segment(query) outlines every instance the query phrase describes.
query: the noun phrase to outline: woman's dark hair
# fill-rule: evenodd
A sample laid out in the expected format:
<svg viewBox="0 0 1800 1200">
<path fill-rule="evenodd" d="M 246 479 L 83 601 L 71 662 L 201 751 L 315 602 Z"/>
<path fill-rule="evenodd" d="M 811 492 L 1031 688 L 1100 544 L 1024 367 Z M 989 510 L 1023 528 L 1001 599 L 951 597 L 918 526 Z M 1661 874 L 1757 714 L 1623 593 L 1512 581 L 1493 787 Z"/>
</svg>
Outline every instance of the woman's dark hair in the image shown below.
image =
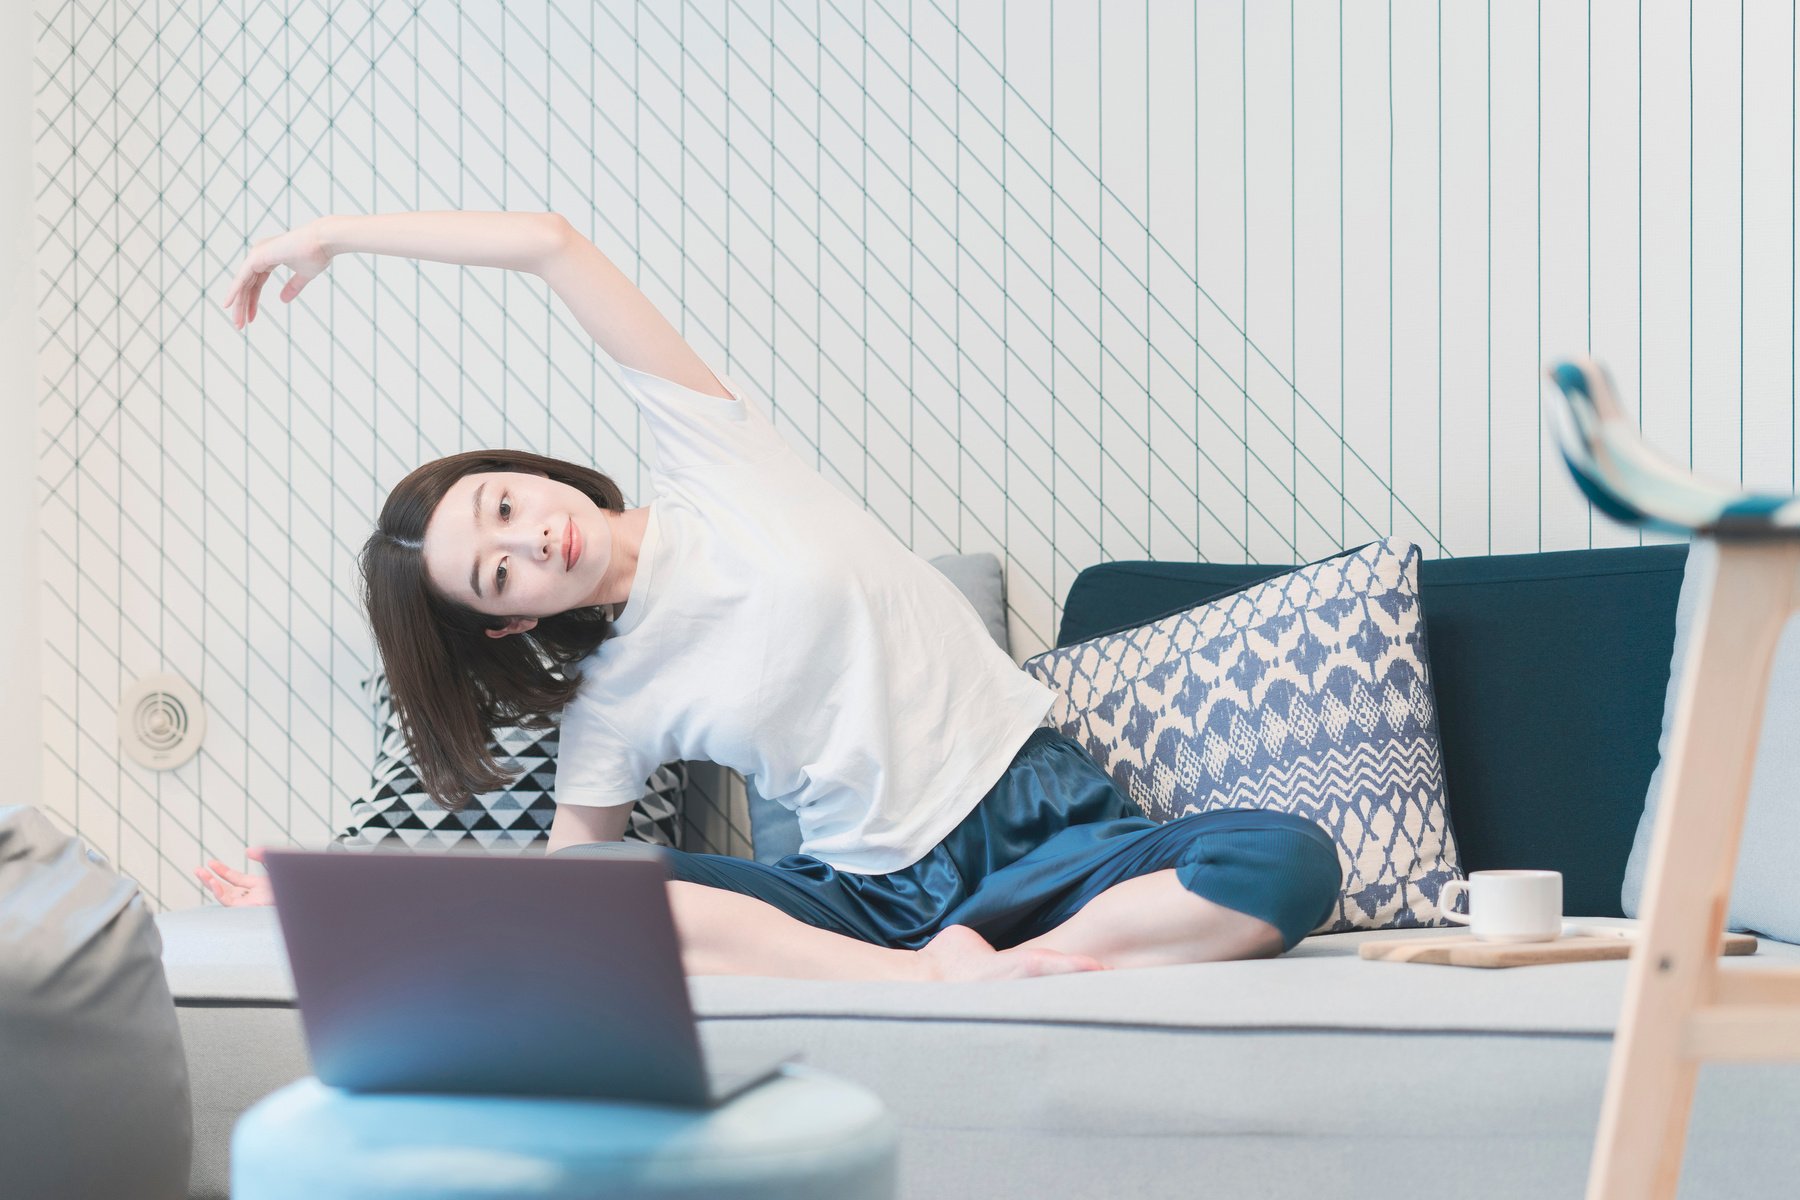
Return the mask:
<svg viewBox="0 0 1800 1200">
<path fill-rule="evenodd" d="M 612 623 L 602 606 L 586 607 L 539 619 L 532 630 L 490 639 L 484 631 L 503 627 L 506 621 L 447 598 L 428 581 L 422 554 L 425 529 L 438 503 L 457 480 L 471 473 L 502 471 L 538 473 L 582 491 L 602 508 L 623 512 L 623 495 L 612 479 L 590 468 L 520 450 L 480 450 L 443 457 L 413 470 L 391 492 L 359 557 L 365 604 L 403 734 L 417 764 L 422 785 L 437 804 L 454 812 L 465 808 L 474 796 L 512 783 L 493 754 L 492 733 L 501 724 L 545 728 L 577 690 L 580 677 L 564 668 L 592 652 L 612 633 Z"/>
</svg>

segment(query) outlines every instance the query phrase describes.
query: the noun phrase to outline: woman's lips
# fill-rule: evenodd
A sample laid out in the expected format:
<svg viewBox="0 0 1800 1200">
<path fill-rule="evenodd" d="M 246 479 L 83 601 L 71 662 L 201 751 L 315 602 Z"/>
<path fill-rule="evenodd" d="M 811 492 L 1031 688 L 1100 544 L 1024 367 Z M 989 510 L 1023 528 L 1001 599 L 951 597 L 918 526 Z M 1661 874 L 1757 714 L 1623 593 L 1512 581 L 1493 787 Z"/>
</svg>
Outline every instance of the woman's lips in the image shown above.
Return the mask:
<svg viewBox="0 0 1800 1200">
<path fill-rule="evenodd" d="M 565 551 L 566 569 L 572 570 L 580 555 L 582 549 L 578 527 L 571 518 L 565 533 Z"/>
</svg>

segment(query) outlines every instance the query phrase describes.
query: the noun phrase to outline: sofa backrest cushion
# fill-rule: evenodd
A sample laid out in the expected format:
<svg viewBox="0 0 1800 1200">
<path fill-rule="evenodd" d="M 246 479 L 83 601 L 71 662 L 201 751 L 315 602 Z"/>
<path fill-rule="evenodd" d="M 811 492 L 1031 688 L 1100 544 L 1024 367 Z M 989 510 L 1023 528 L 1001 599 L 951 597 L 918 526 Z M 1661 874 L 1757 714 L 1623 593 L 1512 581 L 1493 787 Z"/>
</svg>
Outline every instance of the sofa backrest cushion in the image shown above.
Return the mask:
<svg viewBox="0 0 1800 1200">
<path fill-rule="evenodd" d="M 1422 598 L 1452 824 L 1464 871 L 1511 867 L 1546 868 L 1563 872 L 1566 914 L 1621 917 L 1620 889 L 1657 751 L 1687 544 L 1682 544 L 1427 560 L 1421 566 Z M 1291 567 L 1270 565 L 1126 561 L 1089 566 L 1073 583 L 1065 602 L 1058 646 L 1138 624 L 1230 593 Z"/>
<path fill-rule="evenodd" d="M 1724 927 L 1794 943 L 1800 941 L 1800 787 L 1800 743 L 1792 739 L 1800 723 L 1800 619 L 1789 619 L 1775 648 Z M 1622 884 L 1621 905 L 1627 916 L 1641 918 L 1657 815 L 1673 782 L 1666 771 L 1674 716 L 1686 667 L 1686 657 L 1697 635 L 1699 610 L 1717 573 L 1719 544 L 1709 538 L 1694 543 L 1677 607 L 1675 640 L 1666 694 L 1658 764 L 1653 773 Z"/>
</svg>

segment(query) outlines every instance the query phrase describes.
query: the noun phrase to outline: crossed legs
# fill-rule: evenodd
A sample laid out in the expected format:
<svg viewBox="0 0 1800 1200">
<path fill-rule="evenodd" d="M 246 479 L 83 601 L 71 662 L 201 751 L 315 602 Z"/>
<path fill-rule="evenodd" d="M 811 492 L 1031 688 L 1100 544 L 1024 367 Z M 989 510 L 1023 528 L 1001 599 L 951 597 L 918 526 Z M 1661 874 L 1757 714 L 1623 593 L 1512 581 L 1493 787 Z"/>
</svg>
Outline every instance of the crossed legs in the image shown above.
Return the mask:
<svg viewBox="0 0 1800 1200">
<path fill-rule="evenodd" d="M 800 855 L 772 865 L 714 855 L 673 852 L 670 899 L 689 974 L 748 974 L 831 979 L 977 979 L 1273 956 L 1285 952 L 1330 914 L 1341 882 L 1335 848 L 1323 831 L 1303 817 L 1258 810 L 1221 810 L 1157 824 L 1137 816 L 1068 826 L 997 870 L 980 857 L 981 846 L 954 860 L 940 847 L 922 874 L 858 877 Z M 603 844 L 558 852 L 605 854 Z"/>
<path fill-rule="evenodd" d="M 967 925 L 951 924 L 919 950 L 886 947 L 801 922 L 765 901 L 717 887 L 673 881 L 668 887 L 687 973 L 759 975 L 822 979 L 967 980 L 1013 978 L 1094 970 L 1276 956 L 1284 950 L 1281 932 L 1271 924 L 1186 891 L 1171 868 L 1115 884 L 1054 930 L 1000 952 Z"/>
<path fill-rule="evenodd" d="M 667 885 L 681 946 L 684 970 L 688 975 L 727 974 L 842 980 L 957 981 L 997 980 L 1102 969 L 1103 963 L 1086 956 L 1036 948 L 1000 953 L 966 926 L 952 926 L 919 950 L 887 947 L 800 921 L 768 902 L 719 887 L 673 881 Z"/>
</svg>

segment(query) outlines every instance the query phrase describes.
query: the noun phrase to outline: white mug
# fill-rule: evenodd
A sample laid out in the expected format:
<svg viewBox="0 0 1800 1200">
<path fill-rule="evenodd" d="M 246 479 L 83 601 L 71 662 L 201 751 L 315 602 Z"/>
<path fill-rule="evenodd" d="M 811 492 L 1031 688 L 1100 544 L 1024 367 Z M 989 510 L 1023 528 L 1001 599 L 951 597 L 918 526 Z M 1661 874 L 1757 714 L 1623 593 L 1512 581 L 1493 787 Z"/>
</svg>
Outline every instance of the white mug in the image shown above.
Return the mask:
<svg viewBox="0 0 1800 1200">
<path fill-rule="evenodd" d="M 1452 922 L 1469 925 L 1474 939 L 1497 942 L 1525 942 L 1557 940 L 1562 931 L 1562 875 L 1556 870 L 1509 869 L 1475 871 L 1465 880 L 1452 880 L 1443 885 L 1437 902 L 1441 915 Z M 1466 917 L 1452 911 L 1458 889 L 1467 890 L 1470 914 Z"/>
</svg>

